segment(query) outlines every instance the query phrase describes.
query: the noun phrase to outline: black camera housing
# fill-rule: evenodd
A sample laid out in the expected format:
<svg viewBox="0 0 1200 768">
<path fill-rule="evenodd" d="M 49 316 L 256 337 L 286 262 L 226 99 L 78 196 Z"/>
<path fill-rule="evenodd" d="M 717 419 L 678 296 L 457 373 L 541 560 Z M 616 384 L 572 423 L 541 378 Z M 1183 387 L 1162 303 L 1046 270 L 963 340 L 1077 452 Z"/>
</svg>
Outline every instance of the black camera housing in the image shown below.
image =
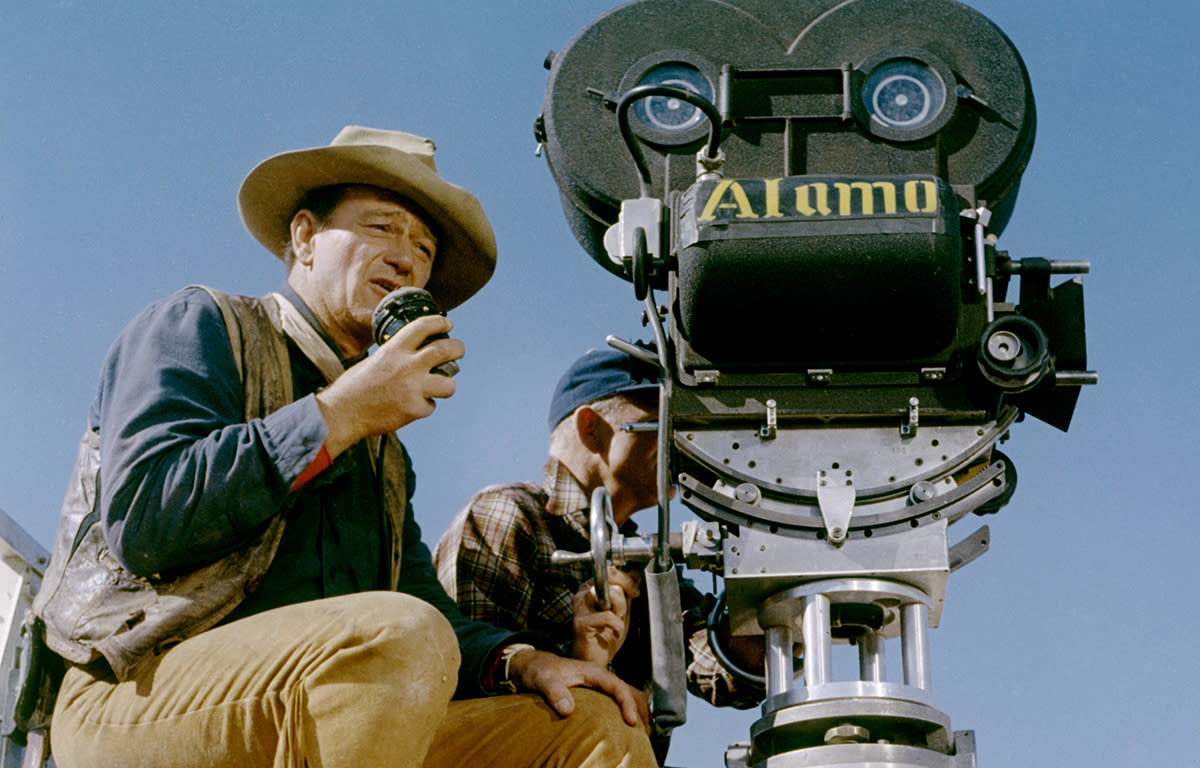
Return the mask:
<svg viewBox="0 0 1200 768">
<path fill-rule="evenodd" d="M 635 0 L 600 16 L 546 61 L 550 71 L 543 110 L 535 125 L 572 231 L 589 256 L 616 275 L 668 291 L 667 323 L 675 355 L 673 418 L 707 422 L 747 418 L 768 397 L 789 403 L 780 419 L 816 423 L 896 417 L 918 396 L 925 418 L 958 422 L 993 419 L 1005 405 L 1016 405 L 1065 430 L 1080 387 L 1055 385 L 1054 370 L 1085 367 L 1081 296 L 1075 287 L 1052 288 L 1029 270 L 1022 274 L 1021 305 L 1006 303 L 1012 261 L 994 246 L 1011 215 L 1034 142 L 1037 115 L 1027 70 L 1011 40 L 985 16 L 955 0 L 798 0 L 782 4 L 745 0 Z M 996 387 L 976 358 L 982 334 L 997 313 L 1028 314 L 1048 335 L 1049 361 L 1037 387 L 1020 393 Z M 645 273 L 609 254 L 604 238 L 626 202 L 647 194 L 663 202 L 660 255 Z M 649 85 L 678 87 L 711 102 L 721 122 L 714 127 L 700 109 L 660 93 L 633 104 L 630 128 L 642 150 L 648 184 L 641 181 L 618 124 L 617 104 L 632 88 Z M 722 157 L 717 177 L 698 176 L 697 157 L 716 130 Z"/>
</svg>

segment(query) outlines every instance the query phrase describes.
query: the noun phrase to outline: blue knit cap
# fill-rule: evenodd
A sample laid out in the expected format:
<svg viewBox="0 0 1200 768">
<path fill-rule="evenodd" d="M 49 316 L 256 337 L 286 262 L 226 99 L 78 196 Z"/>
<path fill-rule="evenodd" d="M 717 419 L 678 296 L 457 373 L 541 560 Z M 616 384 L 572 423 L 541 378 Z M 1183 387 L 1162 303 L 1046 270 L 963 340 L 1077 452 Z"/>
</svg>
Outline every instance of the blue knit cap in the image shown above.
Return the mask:
<svg viewBox="0 0 1200 768">
<path fill-rule="evenodd" d="M 619 393 L 641 390 L 656 389 L 658 385 L 658 375 L 656 367 L 614 349 L 591 349 L 571 365 L 559 380 L 554 390 L 549 409 L 549 426 L 550 430 L 580 406 Z"/>
</svg>

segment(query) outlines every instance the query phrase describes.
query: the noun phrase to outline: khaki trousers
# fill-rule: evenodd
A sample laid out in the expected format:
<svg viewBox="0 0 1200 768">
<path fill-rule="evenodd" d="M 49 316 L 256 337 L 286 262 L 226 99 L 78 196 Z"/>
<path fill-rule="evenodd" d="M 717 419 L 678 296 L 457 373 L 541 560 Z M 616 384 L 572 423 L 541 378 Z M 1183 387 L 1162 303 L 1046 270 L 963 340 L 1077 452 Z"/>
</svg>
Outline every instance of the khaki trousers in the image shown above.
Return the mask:
<svg viewBox="0 0 1200 768">
<path fill-rule="evenodd" d="M 570 766 L 638 768 L 655 766 L 645 733 L 623 723 L 617 706 L 604 694 L 575 688 L 576 713 L 561 719 L 536 695 L 514 695 L 451 702 L 459 663 L 458 643 L 448 623 L 435 608 L 406 594 L 374 592 L 327 599 L 277 609 L 204 632 L 137 666 L 133 679 L 123 682 L 71 668 L 62 685 L 51 731 L 53 756 L 59 768 L 425 768 Z"/>
</svg>

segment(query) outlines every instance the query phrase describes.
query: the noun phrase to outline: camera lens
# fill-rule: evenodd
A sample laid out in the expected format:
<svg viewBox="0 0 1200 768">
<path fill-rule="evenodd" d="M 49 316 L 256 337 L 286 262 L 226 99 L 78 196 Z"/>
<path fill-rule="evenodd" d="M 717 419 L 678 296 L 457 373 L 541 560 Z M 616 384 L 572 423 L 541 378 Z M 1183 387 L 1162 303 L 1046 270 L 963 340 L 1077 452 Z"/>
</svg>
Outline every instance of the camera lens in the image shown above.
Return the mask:
<svg viewBox="0 0 1200 768">
<path fill-rule="evenodd" d="M 872 119 L 890 128 L 905 130 L 915 130 L 925 127 L 938 117 L 946 104 L 946 87 L 937 73 L 913 60 L 894 60 L 881 64 L 867 78 L 863 91 L 864 106 Z"/>
<path fill-rule="evenodd" d="M 633 106 L 634 113 L 649 129 L 666 134 L 678 134 L 688 131 L 703 120 L 703 112 L 683 100 L 666 96 L 652 96 L 641 100 Z M 657 66 L 650 70 L 638 81 L 637 85 L 667 85 L 694 92 L 709 101 L 713 100 L 713 88 L 705 76 L 695 67 L 685 63 L 669 62 Z"/>
<path fill-rule="evenodd" d="M 438 307 L 431 294 L 423 289 L 409 286 L 396 289 L 385 296 L 379 303 L 374 311 L 372 320 L 373 332 L 377 344 L 381 345 L 385 343 L 409 322 L 426 315 L 445 315 Z M 432 369 L 434 373 L 452 377 L 459 372 L 459 366 L 453 361 L 448 361 Z M 421 346 L 436 340 L 449 338 L 448 334 L 438 333 L 428 337 Z"/>
</svg>

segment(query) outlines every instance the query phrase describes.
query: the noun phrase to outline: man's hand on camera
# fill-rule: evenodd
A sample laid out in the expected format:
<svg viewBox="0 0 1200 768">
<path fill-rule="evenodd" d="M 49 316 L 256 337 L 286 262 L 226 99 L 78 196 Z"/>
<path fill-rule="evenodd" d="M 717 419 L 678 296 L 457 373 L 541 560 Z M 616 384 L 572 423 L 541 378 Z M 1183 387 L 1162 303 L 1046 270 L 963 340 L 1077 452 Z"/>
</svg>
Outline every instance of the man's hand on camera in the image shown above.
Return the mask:
<svg viewBox="0 0 1200 768">
<path fill-rule="evenodd" d="M 392 432 L 415 420 L 426 417 L 434 411 L 436 398 L 448 398 L 454 394 L 456 385 L 452 378 L 430 372 L 435 366 L 463 357 L 465 347 L 459 339 L 441 339 L 421 347 L 426 338 L 437 333 L 448 333 L 453 325 L 445 316 L 431 315 L 418 318 L 405 326 L 371 355 L 350 368 L 332 384 L 317 394 L 316 398 L 329 429 L 325 445 L 331 459 L 364 437 Z"/>
<path fill-rule="evenodd" d="M 575 701 L 570 691 L 570 687 L 588 687 L 604 692 L 613 698 L 621 709 L 623 718 L 628 724 L 649 727 L 649 709 L 646 695 L 620 680 L 617 676 L 594 663 L 564 658 L 551 653 L 531 649 L 520 652 L 513 656 L 509 664 L 509 678 L 518 688 L 540 693 L 549 705 L 561 716 L 568 716 L 574 711 Z"/>
<path fill-rule="evenodd" d="M 596 590 L 592 581 L 585 582 L 573 597 L 574 615 L 574 636 L 571 653 L 572 658 L 593 662 L 601 666 L 607 666 L 623 644 L 629 630 L 629 607 L 632 600 L 640 593 L 637 575 L 624 572 L 609 565 L 608 573 L 610 609 L 599 608 Z"/>
</svg>

